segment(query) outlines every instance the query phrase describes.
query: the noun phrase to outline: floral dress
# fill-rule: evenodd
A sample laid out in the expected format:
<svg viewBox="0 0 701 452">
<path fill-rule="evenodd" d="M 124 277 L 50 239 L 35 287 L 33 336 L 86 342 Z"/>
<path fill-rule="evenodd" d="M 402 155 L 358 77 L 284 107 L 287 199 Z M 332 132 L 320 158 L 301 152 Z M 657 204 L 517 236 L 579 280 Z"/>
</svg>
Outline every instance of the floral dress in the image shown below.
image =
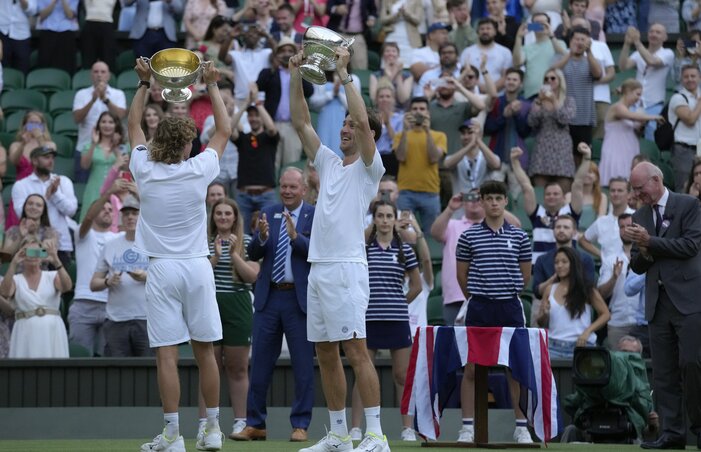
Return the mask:
<svg viewBox="0 0 701 452">
<path fill-rule="evenodd" d="M 572 151 L 572 142 L 568 125 L 576 112 L 576 103 L 572 97 L 566 97 L 565 101 L 561 107 L 553 111 L 548 111 L 542 108 L 531 108 L 528 118 L 528 125 L 532 128 L 536 138 L 535 148 L 532 153 L 529 166 L 529 173 L 532 177 L 536 175 L 574 178 L 575 169 L 574 159 Z"/>
</svg>

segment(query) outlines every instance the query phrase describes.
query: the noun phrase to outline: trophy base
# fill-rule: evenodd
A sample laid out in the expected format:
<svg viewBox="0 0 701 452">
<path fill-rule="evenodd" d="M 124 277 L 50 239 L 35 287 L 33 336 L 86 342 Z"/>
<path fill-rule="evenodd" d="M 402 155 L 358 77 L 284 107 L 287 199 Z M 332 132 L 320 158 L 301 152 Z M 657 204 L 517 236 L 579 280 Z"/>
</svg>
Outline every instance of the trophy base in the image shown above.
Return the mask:
<svg viewBox="0 0 701 452">
<path fill-rule="evenodd" d="M 173 103 L 180 103 L 185 102 L 191 99 L 192 93 L 189 88 L 185 87 L 180 89 L 163 89 L 161 93 L 162 97 L 166 102 Z"/>
<path fill-rule="evenodd" d="M 325 73 L 317 66 L 310 64 L 305 64 L 300 67 L 300 71 L 302 78 L 314 84 L 319 85 L 325 85 L 327 81 Z"/>
</svg>

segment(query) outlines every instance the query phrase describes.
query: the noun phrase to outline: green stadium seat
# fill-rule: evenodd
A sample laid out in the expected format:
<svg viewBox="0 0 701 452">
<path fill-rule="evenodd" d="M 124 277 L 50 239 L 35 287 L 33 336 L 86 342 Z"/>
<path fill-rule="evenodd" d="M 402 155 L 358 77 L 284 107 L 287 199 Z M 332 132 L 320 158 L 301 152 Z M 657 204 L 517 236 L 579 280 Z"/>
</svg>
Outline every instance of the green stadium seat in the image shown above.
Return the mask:
<svg viewBox="0 0 701 452">
<path fill-rule="evenodd" d="M 661 159 L 660 151 L 655 142 L 642 138 L 639 140 L 640 146 L 640 153 L 645 155 L 650 158 L 651 162 L 657 164 Z"/>
<path fill-rule="evenodd" d="M 443 301 L 442 296 L 430 296 L 427 301 L 427 323 L 430 325 L 445 325 L 443 317 Z"/>
<path fill-rule="evenodd" d="M 52 140 L 56 143 L 57 147 L 58 156 L 65 157 L 73 158 L 74 154 L 75 146 L 74 140 L 69 137 L 59 134 L 52 134 Z"/>
<path fill-rule="evenodd" d="M 592 152 L 591 159 L 597 163 L 600 161 L 601 157 L 601 152 L 603 140 L 601 139 L 594 138 L 592 141 L 592 145 L 591 148 Z"/>
<path fill-rule="evenodd" d="M 24 74 L 20 71 L 14 68 L 4 67 L 3 70 L 3 91 L 9 91 L 24 88 L 25 78 Z"/>
<path fill-rule="evenodd" d="M 0 144 L 7 150 L 9 150 L 10 144 L 14 141 L 15 137 L 15 134 L 7 132 L 4 132 L 0 133 Z"/>
<path fill-rule="evenodd" d="M 380 70 L 381 63 L 381 59 L 380 55 L 376 52 L 372 51 L 368 51 L 368 70 L 373 71 L 373 72 L 379 70 Z"/>
<path fill-rule="evenodd" d="M 126 102 L 127 108 L 130 106 L 135 95 L 137 90 L 134 88 L 124 88 L 123 91 L 125 95 Z"/>
<path fill-rule="evenodd" d="M 73 75 L 72 82 L 72 89 L 77 90 L 88 87 L 92 86 L 91 69 L 84 69 L 77 72 Z M 116 82 L 116 77 L 112 73 L 109 83 L 110 86 L 115 86 Z"/>
<path fill-rule="evenodd" d="M 73 180 L 75 177 L 75 162 L 74 158 L 70 157 L 71 158 L 58 156 L 55 158 L 54 169 L 54 173 L 65 176 Z M 74 189 L 75 191 L 75 186 L 80 184 L 74 184 Z M 82 196 L 77 200 L 82 200 Z"/>
<path fill-rule="evenodd" d="M 443 248 L 443 244 L 437 241 L 432 237 L 427 235 L 425 237 L 429 248 L 432 264 L 440 264 L 442 261 Z"/>
<path fill-rule="evenodd" d="M 674 172 L 672 167 L 669 162 L 663 161 L 659 161 L 658 165 L 663 174 L 664 181 L 664 185 L 671 190 L 674 190 Z"/>
<path fill-rule="evenodd" d="M 71 85 L 71 76 L 66 72 L 60 69 L 52 68 L 43 68 L 33 70 L 27 75 L 26 84 L 26 89 L 32 89 L 46 93 L 53 93 L 58 91 L 70 89 Z"/>
<path fill-rule="evenodd" d="M 34 49 L 30 54 L 30 70 L 34 69 L 38 67 L 38 49 Z"/>
<path fill-rule="evenodd" d="M 138 76 L 134 70 L 130 70 L 120 73 L 117 79 L 117 83 L 116 87 L 121 90 L 128 89 L 135 89 L 139 82 Z"/>
<path fill-rule="evenodd" d="M 23 110 L 13 112 L 6 116 L 4 123 L 6 132 L 11 134 L 14 136 L 17 131 L 21 126 L 21 123 L 26 113 L 27 112 Z"/>
<path fill-rule="evenodd" d="M 47 106 L 46 97 L 40 92 L 27 89 L 20 89 L 16 90 L 5 92 L 0 99 L 0 105 L 6 115 L 17 110 L 32 110 L 45 111 Z"/>
<path fill-rule="evenodd" d="M 73 100 L 75 96 L 75 91 L 71 89 L 66 89 L 68 90 L 58 91 L 51 95 L 49 102 L 49 113 L 54 117 L 58 116 L 60 113 L 67 112 L 71 112 L 73 108 Z"/>
<path fill-rule="evenodd" d="M 78 218 L 78 216 L 80 212 L 80 206 L 82 203 L 86 185 L 85 183 L 74 183 L 74 193 L 76 197 L 77 201 L 78 199 L 79 208 L 76 213 L 75 218 Z M 73 161 L 72 157 L 70 161 Z"/>
<path fill-rule="evenodd" d="M 16 166 L 8 161 L 5 174 L 2 178 L 3 187 L 5 186 L 12 185 L 16 180 Z"/>
<path fill-rule="evenodd" d="M 60 114 L 54 119 L 53 128 L 53 133 L 61 134 L 74 139 L 77 139 L 78 133 L 78 127 L 74 120 L 72 112 L 65 112 Z"/>
<path fill-rule="evenodd" d="M 2 190 L 2 196 L 3 204 L 4 206 L 8 206 L 10 202 L 12 196 L 11 194 L 12 188 L 12 184 L 8 184 L 10 185 L 5 185 Z"/>
<path fill-rule="evenodd" d="M 135 68 L 135 58 L 133 50 L 129 49 L 124 51 L 119 54 L 117 58 L 115 71 L 119 73 L 129 70 L 133 71 L 134 66 Z"/>
<path fill-rule="evenodd" d="M 372 71 L 368 70 L 356 70 L 352 73 L 357 76 L 361 84 L 361 93 L 369 95 L 369 86 L 370 76 Z"/>
</svg>

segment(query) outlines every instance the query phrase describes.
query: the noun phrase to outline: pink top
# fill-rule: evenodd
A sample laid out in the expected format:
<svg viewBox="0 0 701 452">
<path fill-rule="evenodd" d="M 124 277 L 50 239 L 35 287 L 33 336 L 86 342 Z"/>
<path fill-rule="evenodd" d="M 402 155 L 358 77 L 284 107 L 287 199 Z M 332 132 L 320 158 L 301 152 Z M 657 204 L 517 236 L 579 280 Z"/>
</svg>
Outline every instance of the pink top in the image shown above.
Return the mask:
<svg viewBox="0 0 701 452">
<path fill-rule="evenodd" d="M 300 2 L 302 2 L 302 6 L 299 10 L 295 18 L 293 25 L 295 29 L 298 33 L 304 33 L 309 26 L 326 26 L 329 19 L 328 15 L 319 16 L 315 14 L 313 5 L 307 0 L 290 0 L 290 5 L 295 5 Z M 318 5 L 327 5 L 327 0 L 317 0 Z M 305 17 L 308 23 L 311 17 L 311 23 L 305 24 Z"/>
<path fill-rule="evenodd" d="M 456 248 L 460 234 L 475 224 L 464 216 L 459 220 L 451 219 L 448 223 L 444 236 L 445 240 L 444 242 L 441 278 L 442 285 L 443 303 L 447 304 L 455 302 L 461 302 L 465 300 L 463 293 L 457 281 L 456 266 Z"/>
</svg>

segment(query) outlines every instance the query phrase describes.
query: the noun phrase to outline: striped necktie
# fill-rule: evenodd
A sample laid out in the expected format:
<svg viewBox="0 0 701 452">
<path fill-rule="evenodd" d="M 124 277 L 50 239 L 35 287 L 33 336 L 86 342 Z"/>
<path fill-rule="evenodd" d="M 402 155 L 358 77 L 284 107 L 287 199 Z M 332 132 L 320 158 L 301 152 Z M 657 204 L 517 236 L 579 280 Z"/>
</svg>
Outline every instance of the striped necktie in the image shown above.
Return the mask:
<svg viewBox="0 0 701 452">
<path fill-rule="evenodd" d="M 273 263 L 272 279 L 274 283 L 279 283 L 284 281 L 285 273 L 285 266 L 287 254 L 290 243 L 290 239 L 287 230 L 285 217 L 282 215 L 278 242 Z M 290 215 L 294 218 L 293 214 Z"/>
</svg>

